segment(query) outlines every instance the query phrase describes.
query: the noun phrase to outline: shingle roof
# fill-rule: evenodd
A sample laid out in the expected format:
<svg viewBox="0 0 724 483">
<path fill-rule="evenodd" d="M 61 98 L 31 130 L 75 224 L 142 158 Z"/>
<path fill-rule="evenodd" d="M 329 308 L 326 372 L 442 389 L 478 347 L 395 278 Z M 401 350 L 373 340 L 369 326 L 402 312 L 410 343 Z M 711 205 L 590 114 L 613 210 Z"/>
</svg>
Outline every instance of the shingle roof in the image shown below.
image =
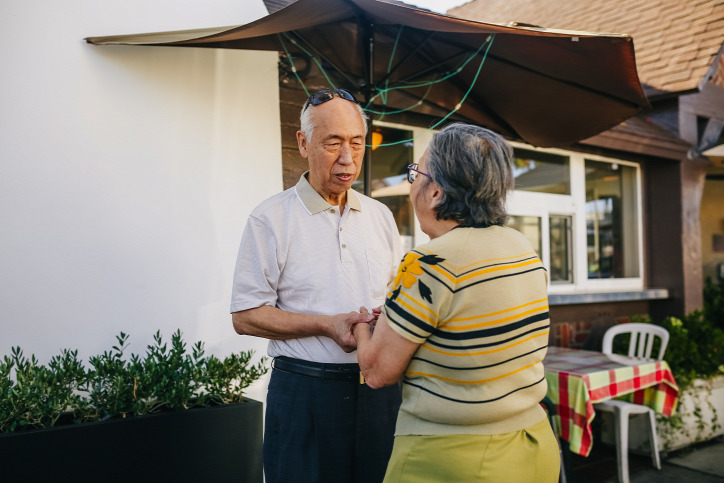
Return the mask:
<svg viewBox="0 0 724 483">
<path fill-rule="evenodd" d="M 639 117 L 633 117 L 610 129 L 581 142 L 585 144 L 606 148 L 676 160 L 683 160 L 691 146 L 670 132 L 657 125 L 647 118 Z"/>
<path fill-rule="evenodd" d="M 520 22 L 551 28 L 605 32 L 625 33 L 633 36 L 637 59 L 637 66 L 641 82 L 659 91 L 678 92 L 694 89 L 715 72 L 709 68 L 714 64 L 724 40 L 724 0 L 482 0 L 474 0 L 448 11 L 449 15 L 486 22 L 499 23 Z"/>
</svg>

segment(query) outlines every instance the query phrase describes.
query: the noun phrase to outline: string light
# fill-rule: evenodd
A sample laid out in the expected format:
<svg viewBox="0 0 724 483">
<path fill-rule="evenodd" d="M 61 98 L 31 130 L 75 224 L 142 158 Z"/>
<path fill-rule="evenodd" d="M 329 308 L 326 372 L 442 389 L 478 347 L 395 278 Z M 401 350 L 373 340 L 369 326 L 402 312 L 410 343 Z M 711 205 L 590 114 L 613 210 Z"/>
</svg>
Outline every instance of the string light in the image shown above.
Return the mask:
<svg viewBox="0 0 724 483">
<path fill-rule="evenodd" d="M 389 87 L 389 79 L 386 79 L 384 87 L 378 87 L 376 93 L 363 108 L 366 112 L 380 116 L 379 121 L 386 115 L 403 113 L 422 105 L 434 85 L 449 79 L 457 75 L 485 48 L 483 55 L 476 72 L 475 76 L 468 89 L 458 104 L 446 115 L 436 123 L 429 127 L 428 132 L 433 130 L 448 119 L 452 115 L 460 110 L 473 88 L 476 84 L 496 34 L 490 34 L 475 52 L 451 72 L 438 79 L 412 83 L 400 81 L 398 86 Z M 375 99 L 380 98 L 383 105 L 387 105 L 388 93 L 395 90 L 419 88 L 427 87 L 426 92 L 415 103 L 410 106 L 392 111 L 378 111 L 370 107 Z M 284 37 L 313 60 L 320 70 L 331 87 L 337 89 L 319 60 L 295 39 L 284 33 Z M 302 87 L 306 95 L 311 95 L 298 73 L 292 56 L 288 50 L 281 34 L 277 34 L 278 38 L 291 67 L 292 72 Z M 401 26 L 397 34 L 388 65 L 387 73 L 388 77 L 392 69 L 392 65 L 404 26 Z M 390 143 L 377 144 L 373 147 L 397 145 L 412 142 L 414 138 Z"/>
</svg>

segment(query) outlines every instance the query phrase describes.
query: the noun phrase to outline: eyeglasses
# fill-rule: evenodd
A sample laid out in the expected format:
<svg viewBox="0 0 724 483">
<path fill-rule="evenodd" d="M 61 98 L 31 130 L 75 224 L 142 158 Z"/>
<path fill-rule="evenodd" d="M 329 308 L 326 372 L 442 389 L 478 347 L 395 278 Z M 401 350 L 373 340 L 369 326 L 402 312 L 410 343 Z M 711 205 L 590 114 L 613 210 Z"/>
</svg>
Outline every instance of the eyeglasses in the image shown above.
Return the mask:
<svg viewBox="0 0 724 483">
<path fill-rule="evenodd" d="M 432 179 L 430 175 L 418 170 L 419 163 L 414 163 L 407 166 L 408 171 L 407 174 L 407 179 L 410 184 L 412 184 L 416 178 L 418 173 Z"/>
<path fill-rule="evenodd" d="M 314 93 L 308 98 L 303 107 L 303 111 L 306 110 L 309 105 L 316 106 L 331 100 L 336 96 L 354 103 L 358 103 L 356 99 L 351 93 L 344 89 L 323 89 Z"/>
</svg>

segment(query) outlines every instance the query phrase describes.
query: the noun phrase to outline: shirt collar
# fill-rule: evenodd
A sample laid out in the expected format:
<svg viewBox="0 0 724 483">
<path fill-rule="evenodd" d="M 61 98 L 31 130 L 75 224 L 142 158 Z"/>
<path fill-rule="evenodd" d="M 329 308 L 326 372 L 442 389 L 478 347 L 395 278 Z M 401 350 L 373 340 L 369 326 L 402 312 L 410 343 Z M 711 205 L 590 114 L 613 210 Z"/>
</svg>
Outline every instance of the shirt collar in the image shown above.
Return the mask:
<svg viewBox="0 0 724 483">
<path fill-rule="evenodd" d="M 313 215 L 326 210 L 332 207 L 311 185 L 307 178 L 309 171 L 305 171 L 296 186 L 296 191 L 300 199 L 309 213 Z M 347 198 L 346 203 L 352 210 L 361 211 L 361 203 L 357 194 L 353 189 L 347 190 Z"/>
</svg>

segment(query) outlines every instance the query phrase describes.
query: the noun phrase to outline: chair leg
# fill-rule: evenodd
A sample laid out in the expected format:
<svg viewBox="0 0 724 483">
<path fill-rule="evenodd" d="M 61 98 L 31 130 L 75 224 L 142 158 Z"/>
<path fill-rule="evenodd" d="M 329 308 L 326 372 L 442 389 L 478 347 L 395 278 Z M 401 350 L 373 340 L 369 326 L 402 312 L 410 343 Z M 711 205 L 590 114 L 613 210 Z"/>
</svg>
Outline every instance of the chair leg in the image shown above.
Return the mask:
<svg viewBox="0 0 724 483">
<path fill-rule="evenodd" d="M 620 483 L 629 483 L 628 460 L 628 430 L 629 420 L 628 413 L 622 412 L 618 406 L 614 408 L 615 429 L 618 469 L 618 479 Z"/>
<path fill-rule="evenodd" d="M 559 448 L 561 456 L 561 470 L 559 480 L 560 483 L 567 483 L 567 474 L 569 466 L 570 454 L 570 450 L 568 446 L 568 442 L 559 438 Z"/>
<path fill-rule="evenodd" d="M 652 456 L 653 463 L 657 470 L 661 470 L 661 465 L 658 447 L 658 443 L 656 425 L 656 418 L 654 412 L 650 410 L 649 414 L 650 436 L 650 442 L 651 446 Z"/>
<path fill-rule="evenodd" d="M 551 401 L 546 397 L 540 402 L 545 408 L 547 413 L 548 413 L 550 425 L 558 443 L 560 459 L 560 464 L 559 483 L 567 483 L 567 476 L 566 472 L 568 455 L 564 455 L 564 451 L 568 451 L 568 443 L 562 440 L 560 436 L 560 431 L 555 419 L 555 407 Z"/>
</svg>

